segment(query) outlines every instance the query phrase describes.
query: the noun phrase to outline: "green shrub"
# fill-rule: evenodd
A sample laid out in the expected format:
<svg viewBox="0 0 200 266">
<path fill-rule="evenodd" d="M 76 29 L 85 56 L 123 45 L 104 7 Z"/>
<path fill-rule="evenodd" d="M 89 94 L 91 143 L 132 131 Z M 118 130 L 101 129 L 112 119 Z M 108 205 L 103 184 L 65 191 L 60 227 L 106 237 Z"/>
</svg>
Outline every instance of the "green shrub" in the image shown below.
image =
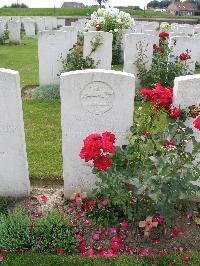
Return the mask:
<svg viewBox="0 0 200 266">
<path fill-rule="evenodd" d="M 72 235 L 71 230 L 72 229 L 70 225 L 69 224 L 69 216 L 65 213 L 62 211 L 57 210 L 53 210 L 48 213 L 36 221 L 34 227 L 34 237 L 33 235 L 34 241 L 33 250 L 38 252 L 49 251 L 54 251 L 58 248 L 63 248 L 64 252 L 68 254 L 72 254 L 75 250 L 75 245 L 76 241 L 74 236 Z"/>
<path fill-rule="evenodd" d="M 188 60 L 181 60 L 177 57 L 173 59 L 171 54 L 173 47 L 170 49 L 168 45 L 168 40 L 160 40 L 159 46 L 154 45 L 154 51 L 150 70 L 147 66 L 149 61 L 146 55 L 147 46 L 146 48 L 143 42 L 139 42 L 137 46 L 138 56 L 137 60 L 132 63 L 136 65 L 138 72 L 138 77 L 141 82 L 140 83 L 142 87 L 152 87 L 155 83 L 160 83 L 164 86 L 169 86 L 174 87 L 174 81 L 175 77 L 188 75 L 193 73 L 189 70 Z M 189 56 L 189 51 L 183 51 L 183 52 Z M 173 44 L 176 45 L 176 43 Z"/>
<path fill-rule="evenodd" d="M 34 89 L 32 93 L 32 98 L 35 99 L 60 99 L 60 94 L 59 87 L 55 85 L 47 85 L 43 86 L 40 86 Z"/>
<path fill-rule="evenodd" d="M 61 58 L 61 60 L 63 67 L 61 73 L 65 73 L 66 72 L 79 70 L 90 69 L 94 69 L 96 68 L 96 64 L 94 60 L 88 56 L 85 59 L 83 56 L 83 46 L 82 46 L 78 44 L 72 48 L 70 52 L 67 56 L 66 58 Z"/>
<path fill-rule="evenodd" d="M 21 209 L 17 209 L 7 215 L 3 214 L 0 217 L 0 249 L 11 249 L 9 250 L 14 251 L 17 249 L 30 249 L 32 245 L 31 232 L 31 220 L 29 216 L 23 211 Z"/>
<path fill-rule="evenodd" d="M 0 215 L 2 214 L 6 214 L 8 210 L 9 207 L 12 207 L 14 201 L 10 198 L 0 198 Z"/>
</svg>

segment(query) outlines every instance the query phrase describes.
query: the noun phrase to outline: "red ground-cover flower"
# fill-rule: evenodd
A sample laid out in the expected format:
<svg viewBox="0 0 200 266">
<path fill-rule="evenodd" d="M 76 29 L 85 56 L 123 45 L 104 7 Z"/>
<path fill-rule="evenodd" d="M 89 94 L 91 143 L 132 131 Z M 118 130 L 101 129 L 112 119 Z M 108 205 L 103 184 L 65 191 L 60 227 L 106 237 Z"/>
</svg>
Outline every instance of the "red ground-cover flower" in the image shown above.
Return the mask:
<svg viewBox="0 0 200 266">
<path fill-rule="evenodd" d="M 0 261 L 1 263 L 4 259 L 4 256 L 0 256 Z"/>
<path fill-rule="evenodd" d="M 179 233 L 177 230 L 172 230 L 170 234 L 171 237 L 174 238 L 178 237 Z"/>
<path fill-rule="evenodd" d="M 164 88 L 160 83 L 156 84 L 155 84 L 153 89 L 143 88 L 140 89 L 140 94 L 149 101 L 151 102 L 154 107 L 158 110 L 164 108 L 168 110 L 170 107 L 172 103 L 173 93 L 173 89 L 169 87 Z"/>
<path fill-rule="evenodd" d="M 63 248 L 59 247 L 61 248 L 57 248 L 57 254 L 62 254 L 64 252 Z"/>
<path fill-rule="evenodd" d="M 185 255 L 181 257 L 182 261 L 184 262 L 188 262 L 189 260 L 189 256 Z"/>
<path fill-rule="evenodd" d="M 164 41 L 167 40 L 168 36 L 169 38 L 169 33 L 165 32 L 160 32 L 159 34 L 159 38 Z"/>
<path fill-rule="evenodd" d="M 42 202 L 46 202 L 47 198 L 45 195 L 41 195 L 40 199 Z"/>
<path fill-rule="evenodd" d="M 196 120 L 195 119 L 193 123 L 195 128 L 199 130 L 200 130 L 200 115 Z"/>
</svg>

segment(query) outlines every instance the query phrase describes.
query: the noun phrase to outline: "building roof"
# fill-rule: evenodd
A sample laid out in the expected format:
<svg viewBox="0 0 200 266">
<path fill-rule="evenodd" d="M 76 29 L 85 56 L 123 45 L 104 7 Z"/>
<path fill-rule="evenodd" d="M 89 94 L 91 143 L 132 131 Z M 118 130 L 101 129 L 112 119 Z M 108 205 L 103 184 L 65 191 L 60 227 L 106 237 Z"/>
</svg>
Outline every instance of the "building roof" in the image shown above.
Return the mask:
<svg viewBox="0 0 200 266">
<path fill-rule="evenodd" d="M 189 11 L 193 11 L 197 9 L 196 5 L 192 3 L 188 2 L 174 2 L 174 3 L 169 5 L 167 8 L 169 10 L 170 10 L 172 5 L 175 5 L 177 10 L 180 11 L 187 11 L 185 10 Z"/>
<path fill-rule="evenodd" d="M 80 7 L 84 7 L 86 6 L 82 3 L 78 2 L 64 2 L 62 6 L 62 7 L 67 8 Z"/>
</svg>

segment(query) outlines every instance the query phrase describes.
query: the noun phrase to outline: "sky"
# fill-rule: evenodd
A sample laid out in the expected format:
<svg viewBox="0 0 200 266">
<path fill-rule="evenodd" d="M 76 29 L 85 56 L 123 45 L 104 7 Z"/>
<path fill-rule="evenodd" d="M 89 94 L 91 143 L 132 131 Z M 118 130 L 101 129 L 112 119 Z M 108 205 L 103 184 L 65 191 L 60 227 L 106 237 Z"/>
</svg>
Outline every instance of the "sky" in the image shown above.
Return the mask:
<svg viewBox="0 0 200 266">
<path fill-rule="evenodd" d="M 61 7 L 63 2 L 68 2 L 72 1 L 77 2 L 83 2 L 83 3 L 88 5 L 92 4 L 96 4 L 96 1 L 94 0 L 69 0 L 71 1 L 65 0 L 18 0 L 19 3 L 24 3 L 28 5 L 30 7 L 48 7 L 50 8 L 54 6 L 54 5 L 57 7 Z M 124 6 L 131 5 L 140 6 L 141 8 L 145 8 L 143 7 L 151 0 L 109 0 L 109 4 L 112 5 L 118 5 Z M 4 6 L 5 5 L 9 5 L 18 1 L 16 0 L 0 0 L 0 7 Z"/>
</svg>

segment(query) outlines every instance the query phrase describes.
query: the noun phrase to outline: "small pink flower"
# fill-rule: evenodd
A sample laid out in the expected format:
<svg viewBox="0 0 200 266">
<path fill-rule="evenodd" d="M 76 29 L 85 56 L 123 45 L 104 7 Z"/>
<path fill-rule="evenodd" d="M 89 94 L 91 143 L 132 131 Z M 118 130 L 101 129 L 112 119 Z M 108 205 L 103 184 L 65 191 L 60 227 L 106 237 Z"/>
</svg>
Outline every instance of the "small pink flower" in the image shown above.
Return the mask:
<svg viewBox="0 0 200 266">
<path fill-rule="evenodd" d="M 108 234 L 109 233 L 105 230 L 100 233 L 102 237 L 103 236 L 107 236 Z"/>
<path fill-rule="evenodd" d="M 116 233 L 117 232 L 116 227 L 110 227 L 109 230 L 110 233 Z"/>
<path fill-rule="evenodd" d="M 86 256 L 90 257 L 94 256 L 94 252 L 93 248 L 91 248 L 87 250 L 84 254 Z"/>
<path fill-rule="evenodd" d="M 0 262 L 3 262 L 4 258 L 5 257 L 0 255 Z"/>
<path fill-rule="evenodd" d="M 113 257 L 114 255 L 113 250 L 111 249 L 107 250 L 104 252 L 104 254 L 107 258 L 108 257 Z"/>
<path fill-rule="evenodd" d="M 180 233 L 185 234 L 186 232 L 185 228 L 181 227 L 178 229 L 179 234 Z"/>
<path fill-rule="evenodd" d="M 153 238 L 152 241 L 154 244 L 158 244 L 160 241 L 160 239 L 158 238 Z"/>
<path fill-rule="evenodd" d="M 103 205 L 106 206 L 108 205 L 108 200 L 109 199 L 105 198 L 103 200 Z"/>
<path fill-rule="evenodd" d="M 40 199 L 42 202 L 46 202 L 47 198 L 45 195 L 42 195 L 40 198 Z"/>
<path fill-rule="evenodd" d="M 125 231 L 129 230 L 128 229 L 128 222 L 126 221 L 124 221 L 120 223 L 121 228 Z"/>
<path fill-rule="evenodd" d="M 100 239 L 100 234 L 99 233 L 96 233 L 92 234 L 92 239 L 97 241 L 98 240 Z"/>
<path fill-rule="evenodd" d="M 187 217 L 188 219 L 192 219 L 193 215 L 191 212 L 189 213 L 187 213 Z"/>
</svg>

